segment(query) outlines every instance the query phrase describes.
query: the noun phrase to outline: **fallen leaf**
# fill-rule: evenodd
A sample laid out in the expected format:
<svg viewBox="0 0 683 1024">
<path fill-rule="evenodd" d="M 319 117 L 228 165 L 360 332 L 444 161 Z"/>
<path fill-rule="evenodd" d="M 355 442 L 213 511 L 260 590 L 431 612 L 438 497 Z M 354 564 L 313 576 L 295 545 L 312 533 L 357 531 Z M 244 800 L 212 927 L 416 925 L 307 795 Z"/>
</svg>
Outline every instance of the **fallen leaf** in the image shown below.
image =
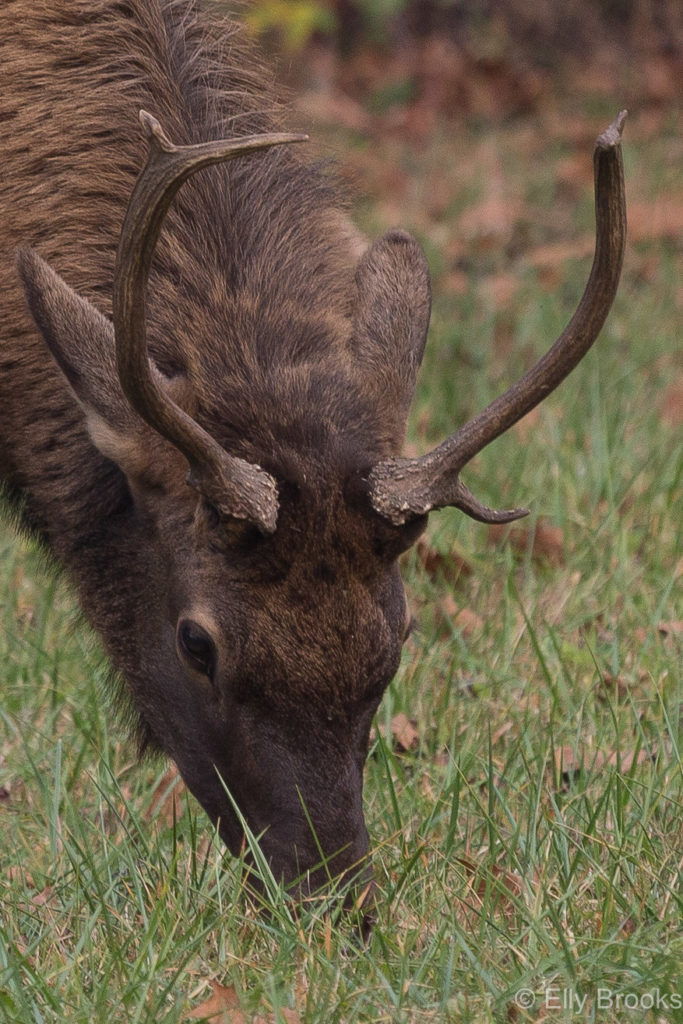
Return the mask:
<svg viewBox="0 0 683 1024">
<path fill-rule="evenodd" d="M 451 552 L 445 554 L 436 550 L 423 539 L 420 539 L 416 546 L 417 555 L 421 563 L 431 578 L 441 577 L 451 584 L 455 584 L 461 576 L 470 576 L 473 570 L 472 564 L 459 554 Z"/>
<path fill-rule="evenodd" d="M 247 1020 L 240 1008 L 239 1001 L 234 986 L 224 986 L 214 980 L 210 980 L 212 995 L 201 1004 L 189 1012 L 188 1017 L 194 1020 L 209 1020 L 219 1024 L 247 1024 Z"/>
<path fill-rule="evenodd" d="M 618 767 L 622 773 L 627 773 L 633 765 L 635 760 L 636 765 L 641 765 L 652 762 L 653 758 L 651 754 L 642 747 L 636 756 L 633 751 L 613 751 L 608 758 L 608 764 L 614 767 Z"/>
<path fill-rule="evenodd" d="M 53 888 L 50 886 L 46 886 L 45 888 L 31 897 L 31 904 L 34 906 L 46 906 L 53 905 L 55 900 L 55 896 Z"/>
<path fill-rule="evenodd" d="M 517 872 L 503 868 L 496 864 L 479 864 L 467 856 L 457 858 L 457 862 L 464 868 L 468 883 L 468 889 L 476 896 L 479 903 L 484 900 L 487 890 L 491 889 L 502 897 L 500 907 L 507 915 L 515 909 L 514 901 L 522 897 L 524 889 L 524 881 L 521 875 Z M 491 886 L 490 878 L 495 879 L 495 885 Z"/>
<path fill-rule="evenodd" d="M 484 619 L 477 613 L 468 607 L 463 607 L 458 610 L 454 618 L 454 622 L 465 636 L 470 636 L 482 630 L 484 626 Z"/>
<path fill-rule="evenodd" d="M 641 765 L 652 762 L 654 756 L 642 747 L 636 755 L 633 751 L 621 751 L 613 750 L 607 755 L 600 750 L 587 752 L 577 752 L 572 746 L 563 746 L 555 749 L 555 767 L 563 783 L 563 788 L 568 786 L 582 773 L 588 771 L 598 772 L 606 766 L 617 767 L 623 773 L 627 773 L 635 763 Z"/>
<path fill-rule="evenodd" d="M 416 723 L 408 718 L 403 712 L 397 714 L 392 718 L 391 725 L 391 732 L 394 743 L 394 747 L 400 752 L 407 752 L 417 749 L 419 742 L 419 734 L 416 728 Z"/>
<path fill-rule="evenodd" d="M 555 749 L 554 754 L 555 769 L 565 783 L 569 783 L 582 773 L 585 767 L 583 756 L 578 753 L 572 746 L 566 745 Z"/>
<path fill-rule="evenodd" d="M 441 634 L 445 637 L 451 636 L 453 624 L 463 635 L 468 637 L 483 629 L 484 621 L 475 611 L 466 607 L 459 607 L 451 594 L 446 593 L 439 603 L 438 612 L 445 627 Z"/>
<path fill-rule="evenodd" d="M 340 90 L 333 89 L 326 91 L 309 91 L 299 96 L 296 106 L 299 112 L 314 120 L 339 125 L 359 134 L 371 134 L 373 129 L 373 119 L 358 102 Z"/>
<path fill-rule="evenodd" d="M 520 526 L 511 528 L 504 525 L 493 525 L 489 531 L 490 541 L 495 544 L 505 542 L 514 550 L 522 554 L 530 554 L 532 558 L 554 565 L 563 565 L 565 561 L 565 551 L 564 532 L 560 527 L 551 525 L 540 518 L 536 523 L 527 528 Z"/>
<path fill-rule="evenodd" d="M 499 740 L 513 728 L 514 722 L 509 720 L 492 733 L 491 738 L 491 745 L 495 746 Z"/>
<path fill-rule="evenodd" d="M 12 882 L 16 880 L 21 882 L 25 888 L 36 888 L 33 877 L 29 872 L 25 872 L 22 866 L 16 865 L 12 865 L 7 870 L 7 878 Z"/>
<path fill-rule="evenodd" d="M 629 685 L 621 674 L 614 676 L 610 671 L 604 671 L 602 676 L 605 686 L 609 689 L 615 690 L 618 697 L 623 698 L 627 696 L 629 692 Z"/>
<path fill-rule="evenodd" d="M 683 620 L 671 620 L 667 621 L 660 621 L 658 624 L 658 631 L 664 636 L 679 636 L 683 635 Z"/>
</svg>

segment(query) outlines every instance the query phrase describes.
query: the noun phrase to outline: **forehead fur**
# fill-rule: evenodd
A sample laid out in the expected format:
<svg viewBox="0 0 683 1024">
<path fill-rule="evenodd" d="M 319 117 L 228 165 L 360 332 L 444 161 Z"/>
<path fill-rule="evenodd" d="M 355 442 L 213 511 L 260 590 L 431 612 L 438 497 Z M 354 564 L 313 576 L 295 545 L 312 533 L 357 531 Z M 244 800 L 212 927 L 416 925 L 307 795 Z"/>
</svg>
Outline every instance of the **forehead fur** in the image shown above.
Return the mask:
<svg viewBox="0 0 683 1024">
<path fill-rule="evenodd" d="M 402 627 L 403 603 L 394 558 L 386 549 L 387 534 L 395 531 L 373 515 L 363 496 L 356 452 L 339 445 L 325 460 L 282 446 L 270 468 L 278 480 L 280 504 L 277 529 L 272 536 L 262 536 L 252 528 L 219 521 L 203 522 L 199 516 L 191 571 L 183 573 L 197 605 L 210 608 L 221 642 L 226 644 L 224 663 L 228 668 L 223 683 L 233 695 L 250 700 L 263 698 L 269 706 L 302 713 L 345 715 L 351 703 L 382 691 L 396 669 Z"/>
</svg>

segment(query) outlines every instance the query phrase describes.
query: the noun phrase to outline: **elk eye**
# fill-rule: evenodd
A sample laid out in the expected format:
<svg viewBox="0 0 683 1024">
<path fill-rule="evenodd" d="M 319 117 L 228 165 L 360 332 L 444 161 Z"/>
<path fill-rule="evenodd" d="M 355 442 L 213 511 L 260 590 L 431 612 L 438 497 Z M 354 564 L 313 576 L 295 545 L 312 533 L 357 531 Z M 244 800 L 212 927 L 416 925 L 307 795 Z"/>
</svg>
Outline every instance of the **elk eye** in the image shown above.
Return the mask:
<svg viewBox="0 0 683 1024">
<path fill-rule="evenodd" d="M 214 671 L 216 659 L 215 645 L 206 630 L 196 623 L 189 620 L 184 620 L 178 625 L 177 636 L 179 651 L 188 664 L 197 671 L 211 678 Z"/>
</svg>

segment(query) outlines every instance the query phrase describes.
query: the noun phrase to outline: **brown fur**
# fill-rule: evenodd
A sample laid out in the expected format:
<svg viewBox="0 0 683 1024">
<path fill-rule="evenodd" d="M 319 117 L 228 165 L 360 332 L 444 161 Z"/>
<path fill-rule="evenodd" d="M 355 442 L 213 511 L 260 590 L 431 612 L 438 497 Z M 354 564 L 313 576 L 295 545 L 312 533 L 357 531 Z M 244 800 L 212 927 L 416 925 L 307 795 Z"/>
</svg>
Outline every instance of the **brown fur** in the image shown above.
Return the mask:
<svg viewBox="0 0 683 1024">
<path fill-rule="evenodd" d="M 291 880 L 320 859 L 300 802 L 304 800 L 322 848 L 340 870 L 362 859 L 368 846 L 361 808 L 362 771 L 372 713 L 396 668 L 404 633 L 405 605 L 395 559 L 415 538 L 421 524 L 398 529 L 383 522 L 369 508 L 365 483 L 368 467 L 398 449 L 429 318 L 429 285 L 423 256 L 408 235 L 390 234 L 362 256 L 331 177 L 294 148 L 281 147 L 202 172 L 183 187 L 172 207 L 155 254 L 148 299 L 148 346 L 165 388 L 230 453 L 259 464 L 276 478 L 279 491 L 278 526 L 271 538 L 237 522 L 220 522 L 185 482 L 186 460 L 131 411 L 117 381 L 110 321 L 113 263 L 122 219 L 145 149 L 136 114 L 141 107 L 153 113 L 176 144 L 279 129 L 283 118 L 265 72 L 233 23 L 208 20 L 194 0 L 6 0 L 0 13 L 1 117 L 4 141 L 0 228 L 4 258 L 0 265 L 0 476 L 23 518 L 69 575 L 133 701 L 141 740 L 169 753 L 233 850 L 240 846 L 241 829 L 216 772 L 225 780 L 279 875 Z M 210 678 L 189 664 L 175 633 L 188 618 L 212 636 L 216 662 Z M 11 255 L 20 246 L 32 246 L 59 276 L 25 249 L 17 270 Z"/>
</svg>

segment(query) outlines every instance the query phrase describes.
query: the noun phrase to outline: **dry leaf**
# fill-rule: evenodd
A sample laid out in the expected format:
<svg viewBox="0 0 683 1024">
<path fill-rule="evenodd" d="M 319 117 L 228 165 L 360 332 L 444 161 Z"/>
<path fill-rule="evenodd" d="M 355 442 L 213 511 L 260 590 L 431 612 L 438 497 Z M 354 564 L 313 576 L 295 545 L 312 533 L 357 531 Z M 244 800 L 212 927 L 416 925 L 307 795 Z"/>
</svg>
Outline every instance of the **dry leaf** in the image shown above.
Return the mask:
<svg viewBox="0 0 683 1024">
<path fill-rule="evenodd" d="M 632 751 L 611 751 L 607 756 L 601 750 L 583 753 L 579 753 L 570 746 L 563 746 L 555 750 L 555 767 L 566 787 L 584 771 L 598 771 L 606 765 L 617 767 L 623 773 L 628 773 L 635 761 L 636 765 L 641 765 L 652 762 L 653 758 L 651 754 L 643 748 L 639 750 L 637 755 Z"/>
<path fill-rule="evenodd" d="M 468 607 L 459 607 L 451 595 L 447 593 L 441 600 L 438 607 L 439 613 L 446 628 L 443 632 L 444 637 L 450 636 L 452 632 L 452 626 L 455 625 L 464 635 L 468 637 L 483 629 L 484 621 L 478 614 Z"/>
<path fill-rule="evenodd" d="M 414 721 L 409 720 L 407 716 L 403 713 L 398 713 L 392 718 L 391 725 L 391 731 L 394 744 L 394 748 L 400 752 L 406 752 L 417 749 L 419 742 L 419 735 Z"/>
<path fill-rule="evenodd" d="M 554 754 L 555 769 L 565 783 L 570 783 L 580 774 L 585 770 L 586 766 L 584 755 L 578 753 L 572 746 L 565 745 L 555 749 Z"/>
<path fill-rule="evenodd" d="M 328 91 L 309 91 L 299 96 L 297 100 L 297 108 L 299 112 L 314 120 L 339 125 L 359 134 L 371 134 L 373 130 L 373 119 L 360 104 L 340 90 L 333 89 Z"/>
<path fill-rule="evenodd" d="M 618 697 L 623 698 L 627 696 L 629 692 L 629 685 L 621 674 L 614 676 L 610 671 L 604 671 L 602 675 L 603 682 L 607 688 L 615 690 Z"/>
<path fill-rule="evenodd" d="M 484 619 L 470 608 L 464 607 L 457 611 L 454 622 L 465 636 L 469 636 L 482 630 L 484 626 Z"/>
<path fill-rule="evenodd" d="M 195 1020 L 205 1019 L 211 1021 L 215 1024 L 247 1024 L 247 1020 L 240 1008 L 239 1001 L 234 986 L 224 986 L 214 980 L 210 980 L 212 991 L 211 997 L 188 1013 L 188 1018 Z"/>
<path fill-rule="evenodd" d="M 564 533 L 560 527 L 550 525 L 540 518 L 535 525 L 528 528 L 520 526 L 511 528 L 504 525 L 495 525 L 490 528 L 489 535 L 491 543 L 505 542 L 514 550 L 523 554 L 530 553 L 532 557 L 540 561 L 545 561 L 553 565 L 565 565 L 565 556 Z"/>
<path fill-rule="evenodd" d="M 487 873 L 497 882 L 492 889 L 502 896 L 500 907 L 507 915 L 515 909 L 514 901 L 521 898 L 524 888 L 524 881 L 521 875 L 517 872 L 505 869 L 496 864 L 478 864 L 469 857 L 458 857 L 457 860 L 465 870 L 468 881 L 468 890 L 475 895 L 479 904 L 485 897 L 487 889 L 492 887 L 486 877 Z"/>
<path fill-rule="evenodd" d="M 29 872 L 25 872 L 23 868 L 17 865 L 12 865 L 7 870 L 7 877 L 11 883 L 15 880 L 17 880 L 21 882 L 26 888 L 36 888 L 33 877 Z"/>
<path fill-rule="evenodd" d="M 491 738 L 492 747 L 496 745 L 500 739 L 512 729 L 514 724 L 512 720 L 509 720 L 492 733 Z"/>
<path fill-rule="evenodd" d="M 649 752 L 642 747 L 636 756 L 633 751 L 626 751 L 620 752 L 614 751 L 609 755 L 608 760 L 609 765 L 616 767 L 623 773 L 628 773 L 634 762 L 638 765 L 642 765 L 646 763 L 650 763 L 653 759 Z"/>
<path fill-rule="evenodd" d="M 660 621 L 658 624 L 658 631 L 664 636 L 679 636 L 683 635 L 683 620 L 671 620 L 667 621 Z"/>
<path fill-rule="evenodd" d="M 420 562 L 431 577 L 441 577 L 451 584 L 455 584 L 461 575 L 468 576 L 472 574 L 473 565 L 460 555 L 453 553 L 444 554 L 434 549 L 422 538 L 417 542 L 416 551 Z"/>
</svg>

